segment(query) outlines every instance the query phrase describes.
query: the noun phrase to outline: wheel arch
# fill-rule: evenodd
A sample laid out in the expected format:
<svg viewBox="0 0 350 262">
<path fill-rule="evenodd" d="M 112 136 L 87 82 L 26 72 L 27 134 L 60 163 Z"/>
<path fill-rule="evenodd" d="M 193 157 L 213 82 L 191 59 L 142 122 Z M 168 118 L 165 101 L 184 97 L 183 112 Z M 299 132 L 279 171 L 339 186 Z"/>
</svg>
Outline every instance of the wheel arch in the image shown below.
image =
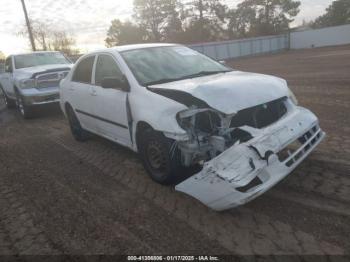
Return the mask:
<svg viewBox="0 0 350 262">
<path fill-rule="evenodd" d="M 20 92 L 18 87 L 14 84 L 14 86 L 13 86 L 15 94 L 19 94 L 20 96 Z"/>
<path fill-rule="evenodd" d="M 65 102 L 64 105 L 63 109 L 65 110 L 62 110 L 65 116 L 67 116 L 67 112 L 69 108 L 73 110 L 74 111 L 73 107 L 72 106 L 69 102 Z"/>
<path fill-rule="evenodd" d="M 150 129 L 154 130 L 154 129 L 150 124 L 145 121 L 139 121 L 136 126 L 135 139 L 136 145 L 136 149 L 139 153 L 139 148 L 141 141 L 142 135 L 144 131 Z"/>
</svg>

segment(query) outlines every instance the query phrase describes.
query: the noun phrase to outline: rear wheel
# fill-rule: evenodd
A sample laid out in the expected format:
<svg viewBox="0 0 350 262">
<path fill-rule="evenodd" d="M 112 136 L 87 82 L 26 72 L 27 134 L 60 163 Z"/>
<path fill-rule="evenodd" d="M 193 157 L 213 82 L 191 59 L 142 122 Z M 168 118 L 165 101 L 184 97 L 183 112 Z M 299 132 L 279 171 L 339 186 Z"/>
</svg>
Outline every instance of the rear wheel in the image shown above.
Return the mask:
<svg viewBox="0 0 350 262">
<path fill-rule="evenodd" d="M 89 136 L 90 136 L 88 132 L 82 128 L 82 127 L 72 107 L 68 106 L 67 107 L 67 116 L 72 134 L 75 139 L 80 142 L 84 142 L 84 141 L 88 140 Z"/>
<path fill-rule="evenodd" d="M 16 104 L 19 111 L 21 115 L 24 119 L 28 119 L 33 117 L 34 116 L 33 109 L 32 107 L 25 105 L 23 98 L 18 92 L 16 95 Z"/>
<path fill-rule="evenodd" d="M 162 133 L 154 131 L 153 129 L 149 128 L 144 131 L 141 135 L 139 143 L 140 143 L 139 149 L 145 168 L 153 180 L 161 184 L 165 184 L 166 185 L 174 183 L 179 179 L 183 170 L 181 163 L 181 154 L 174 141 L 165 137 Z"/>
</svg>

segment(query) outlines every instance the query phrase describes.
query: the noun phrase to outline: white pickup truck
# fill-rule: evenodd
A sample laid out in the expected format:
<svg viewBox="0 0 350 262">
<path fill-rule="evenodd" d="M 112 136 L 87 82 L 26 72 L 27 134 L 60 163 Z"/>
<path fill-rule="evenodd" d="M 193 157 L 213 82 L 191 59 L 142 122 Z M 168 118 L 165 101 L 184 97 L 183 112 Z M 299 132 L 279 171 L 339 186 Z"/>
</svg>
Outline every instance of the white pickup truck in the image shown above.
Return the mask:
<svg viewBox="0 0 350 262">
<path fill-rule="evenodd" d="M 0 86 L 7 108 L 17 107 L 24 118 L 28 118 L 33 117 L 34 113 L 33 107 L 59 102 L 59 83 L 68 73 L 72 66 L 72 62 L 59 52 L 53 52 L 36 52 L 25 54 L 9 55 L 5 62 L 5 72 L 0 75 Z"/>
</svg>

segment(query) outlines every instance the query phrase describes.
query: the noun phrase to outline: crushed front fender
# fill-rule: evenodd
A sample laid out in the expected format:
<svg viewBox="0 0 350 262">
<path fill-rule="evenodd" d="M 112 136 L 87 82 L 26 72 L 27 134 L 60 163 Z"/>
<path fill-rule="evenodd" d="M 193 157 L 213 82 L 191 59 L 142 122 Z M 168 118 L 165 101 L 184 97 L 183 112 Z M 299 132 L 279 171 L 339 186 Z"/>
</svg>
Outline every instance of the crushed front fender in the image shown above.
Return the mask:
<svg viewBox="0 0 350 262">
<path fill-rule="evenodd" d="M 246 203 L 254 199 L 268 190 L 288 175 L 305 159 L 324 138 L 325 134 L 319 127 L 318 120 L 316 116 L 308 110 L 298 107 L 284 118 L 272 125 L 255 133 L 255 137 L 248 142 L 233 146 L 215 158 L 205 163 L 203 167 L 202 171 L 186 180 L 176 186 L 176 190 L 180 191 L 192 196 L 200 201 L 207 206 L 215 210 L 220 211 L 232 208 Z M 299 145 L 291 154 L 288 150 L 287 158 L 281 159 L 279 154 L 297 141 Z"/>
</svg>

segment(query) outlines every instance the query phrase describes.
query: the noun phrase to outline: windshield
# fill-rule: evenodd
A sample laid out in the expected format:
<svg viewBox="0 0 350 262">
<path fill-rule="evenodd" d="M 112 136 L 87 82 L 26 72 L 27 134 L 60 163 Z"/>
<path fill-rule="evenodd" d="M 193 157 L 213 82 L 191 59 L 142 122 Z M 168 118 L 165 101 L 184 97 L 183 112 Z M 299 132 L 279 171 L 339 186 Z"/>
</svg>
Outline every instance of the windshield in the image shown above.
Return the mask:
<svg viewBox="0 0 350 262">
<path fill-rule="evenodd" d="M 58 52 L 50 52 L 48 53 L 37 53 L 21 55 L 18 55 L 14 57 L 15 61 L 15 68 L 18 69 L 37 66 L 43 65 L 58 64 L 70 64 L 70 61 L 62 54 Z"/>
<path fill-rule="evenodd" d="M 158 84 L 196 77 L 223 72 L 227 72 L 232 70 L 219 63 L 189 48 L 182 46 L 171 46 L 169 47 L 160 47 L 139 49 L 122 52 L 122 56 L 141 85 L 147 85 Z"/>
</svg>

